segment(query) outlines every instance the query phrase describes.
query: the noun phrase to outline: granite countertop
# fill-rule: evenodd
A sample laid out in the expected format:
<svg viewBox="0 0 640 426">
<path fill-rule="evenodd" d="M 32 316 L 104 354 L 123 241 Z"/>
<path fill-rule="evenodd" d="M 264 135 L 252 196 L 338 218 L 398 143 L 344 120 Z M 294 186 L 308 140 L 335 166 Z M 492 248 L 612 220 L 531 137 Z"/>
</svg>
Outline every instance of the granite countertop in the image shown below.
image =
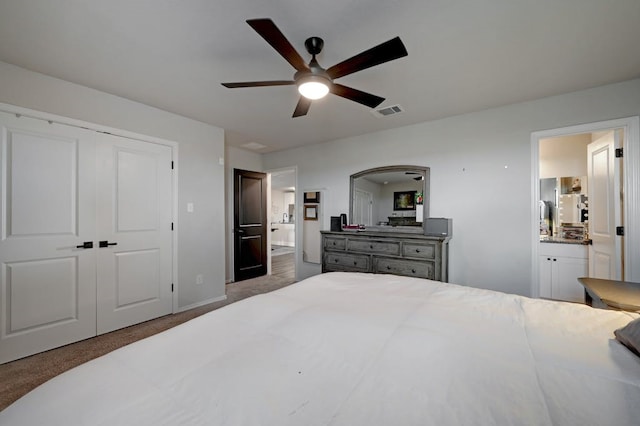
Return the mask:
<svg viewBox="0 0 640 426">
<path fill-rule="evenodd" d="M 558 237 L 540 236 L 540 242 L 543 243 L 567 244 L 589 245 L 592 241 L 588 239 L 582 239 L 578 240 L 574 239 L 569 239 Z"/>
</svg>

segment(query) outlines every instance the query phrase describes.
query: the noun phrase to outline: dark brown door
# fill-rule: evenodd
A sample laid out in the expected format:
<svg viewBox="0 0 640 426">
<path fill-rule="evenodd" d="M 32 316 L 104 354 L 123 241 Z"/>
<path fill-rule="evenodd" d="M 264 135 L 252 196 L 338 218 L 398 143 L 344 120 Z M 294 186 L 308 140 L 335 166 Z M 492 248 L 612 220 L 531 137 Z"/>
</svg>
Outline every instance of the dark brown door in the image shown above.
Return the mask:
<svg viewBox="0 0 640 426">
<path fill-rule="evenodd" d="M 266 204 L 267 186 L 265 173 L 234 169 L 234 281 L 240 281 L 264 275 L 267 273 L 267 218 Z"/>
</svg>

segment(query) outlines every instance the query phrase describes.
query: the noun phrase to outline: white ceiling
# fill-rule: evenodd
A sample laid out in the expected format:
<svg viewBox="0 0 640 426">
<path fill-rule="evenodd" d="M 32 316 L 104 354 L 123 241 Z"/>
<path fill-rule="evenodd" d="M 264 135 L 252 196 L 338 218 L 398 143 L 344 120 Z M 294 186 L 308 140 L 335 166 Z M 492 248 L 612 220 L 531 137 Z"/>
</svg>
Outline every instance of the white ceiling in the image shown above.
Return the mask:
<svg viewBox="0 0 640 426">
<path fill-rule="evenodd" d="M 0 0 L 0 59 L 5 62 L 139 102 L 224 128 L 229 145 L 240 146 L 253 142 L 267 146 L 257 152 L 268 152 L 387 129 L 640 77 L 640 0 L 329 0 L 317 1 L 289 0 Z M 297 101 L 296 86 L 237 89 L 225 89 L 220 82 L 291 79 L 295 70 L 244 22 L 252 18 L 271 18 L 305 59 L 304 40 L 310 36 L 321 36 L 326 44 L 318 59 L 325 68 L 399 35 L 409 51 L 409 56 L 347 76 L 337 82 L 387 98 L 382 107 L 399 103 L 406 112 L 380 119 L 364 106 L 332 95 L 313 103 L 307 117 L 290 118 Z"/>
</svg>

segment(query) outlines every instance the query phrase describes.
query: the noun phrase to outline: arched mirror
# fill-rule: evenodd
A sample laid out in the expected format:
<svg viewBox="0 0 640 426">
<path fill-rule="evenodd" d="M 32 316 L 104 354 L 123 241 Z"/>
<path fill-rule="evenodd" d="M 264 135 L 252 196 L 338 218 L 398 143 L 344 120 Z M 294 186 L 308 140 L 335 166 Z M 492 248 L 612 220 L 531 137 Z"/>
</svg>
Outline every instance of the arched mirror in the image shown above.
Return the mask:
<svg viewBox="0 0 640 426">
<path fill-rule="evenodd" d="M 429 167 L 400 165 L 374 168 L 355 173 L 350 178 L 350 204 L 349 219 L 350 223 L 364 225 L 368 228 L 379 230 L 387 229 L 396 231 L 417 232 L 423 232 L 424 226 L 424 218 L 429 217 Z"/>
</svg>

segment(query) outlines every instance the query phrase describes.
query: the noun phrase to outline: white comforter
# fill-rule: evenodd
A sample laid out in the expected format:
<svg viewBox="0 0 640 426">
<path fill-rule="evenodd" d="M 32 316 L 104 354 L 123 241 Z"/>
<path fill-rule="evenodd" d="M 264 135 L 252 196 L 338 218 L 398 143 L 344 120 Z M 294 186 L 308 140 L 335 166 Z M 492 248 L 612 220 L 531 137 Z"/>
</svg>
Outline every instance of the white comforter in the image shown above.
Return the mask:
<svg viewBox="0 0 640 426">
<path fill-rule="evenodd" d="M 539 300 L 424 280 L 385 275 L 333 273 L 320 275 L 278 291 L 246 299 L 109 354 L 52 379 L 0 413 L 0 424 L 25 425 L 368 425 L 640 425 L 640 359 L 613 339 L 613 330 L 636 318 L 636 314 L 599 310 L 580 305 Z"/>
</svg>

